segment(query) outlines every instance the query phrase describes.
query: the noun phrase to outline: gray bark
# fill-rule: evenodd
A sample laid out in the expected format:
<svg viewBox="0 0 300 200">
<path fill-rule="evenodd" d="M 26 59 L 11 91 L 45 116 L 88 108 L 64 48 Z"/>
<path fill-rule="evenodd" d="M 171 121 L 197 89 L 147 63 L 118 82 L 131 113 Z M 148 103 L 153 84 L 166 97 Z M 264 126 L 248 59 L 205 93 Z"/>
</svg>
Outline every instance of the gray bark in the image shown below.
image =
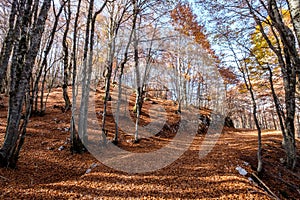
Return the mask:
<svg viewBox="0 0 300 200">
<path fill-rule="evenodd" d="M 70 99 L 68 93 L 68 86 L 69 76 L 68 71 L 70 63 L 69 62 L 69 48 L 67 42 L 67 38 L 70 26 L 71 16 L 70 0 L 68 1 L 68 5 L 66 10 L 65 8 L 66 18 L 66 26 L 65 31 L 63 37 L 63 51 L 64 55 L 63 60 L 63 69 L 64 73 L 63 84 L 62 90 L 63 88 L 63 97 L 65 102 L 64 111 L 65 112 L 69 110 L 71 105 Z"/>
<path fill-rule="evenodd" d="M 294 36 L 291 30 L 284 23 L 281 15 L 279 9 L 275 0 L 268 0 L 266 5 L 260 0 L 261 4 L 263 4 L 267 11 L 270 18 L 271 26 L 268 26 L 272 32 L 276 37 L 277 46 L 274 46 L 268 36 L 263 27 L 262 22 L 256 14 L 252 6 L 248 0 L 246 0 L 250 13 L 253 17 L 263 37 L 266 41 L 271 50 L 276 54 L 282 73 L 285 93 L 285 97 L 286 115 L 284 122 L 284 128 L 285 132 L 283 132 L 284 142 L 284 146 L 286 151 L 287 157 L 287 166 L 292 169 L 294 169 L 296 165 L 296 158 L 295 133 L 295 126 L 294 122 L 295 114 L 295 104 L 296 82 L 296 78 L 297 70 L 300 64 L 300 59 L 298 53 L 296 49 L 296 44 Z"/>
<path fill-rule="evenodd" d="M 122 96 L 122 78 L 125 66 L 128 60 L 128 52 L 130 45 L 132 41 L 133 33 L 135 29 L 137 18 L 137 14 L 135 11 L 133 14 L 132 26 L 128 42 L 125 49 L 124 54 L 123 60 L 120 65 L 120 73 L 118 79 L 119 83 L 117 84 L 119 85 L 118 92 L 118 99 L 116 111 L 115 128 L 115 135 L 113 141 L 114 144 L 118 143 L 119 127 L 118 128 L 119 123 L 120 107 L 121 100 Z"/>
<path fill-rule="evenodd" d="M 77 95 L 76 90 L 77 84 L 76 86 L 77 68 L 77 52 L 76 54 L 77 48 L 77 28 L 80 11 L 81 4 L 81 0 L 78 0 L 77 9 L 74 23 L 73 42 L 72 55 L 72 59 L 73 65 L 72 63 L 73 68 L 72 75 L 72 111 L 70 133 L 70 139 L 71 145 L 70 149 L 71 153 L 82 153 L 85 149 L 80 138 L 78 133 L 76 130 L 75 123 L 76 103 L 76 97 Z"/>
<path fill-rule="evenodd" d="M 40 68 L 35 80 L 33 88 L 33 93 L 32 97 L 33 101 L 33 109 L 32 107 L 33 113 L 43 115 L 45 111 L 44 108 L 43 103 L 44 89 L 42 86 L 41 92 L 41 96 L 40 101 L 41 99 L 40 106 L 40 110 L 38 110 L 38 101 L 39 85 L 41 77 L 44 71 L 44 78 L 46 75 L 47 71 L 47 67 L 48 63 L 47 62 L 50 51 L 52 47 L 59 20 L 60 15 L 62 12 L 65 5 L 65 1 L 61 6 L 58 12 L 55 16 L 55 20 L 51 31 L 49 41 L 48 39 L 46 47 L 44 53 L 44 54 Z M 45 78 L 44 80 L 43 78 L 42 83 L 44 85 Z"/>
<path fill-rule="evenodd" d="M 253 111 L 253 115 L 254 119 L 258 134 L 258 147 L 257 156 L 258 162 L 257 171 L 258 173 L 262 172 L 263 168 L 262 153 L 262 148 L 261 133 L 261 129 L 260 124 L 258 120 L 257 111 L 257 106 L 255 96 L 254 94 L 252 85 L 248 69 L 245 63 L 245 69 L 240 69 L 240 70 L 242 73 L 245 84 L 247 89 L 250 93 L 252 101 Z"/>
<path fill-rule="evenodd" d="M 299 46 L 300 44 L 300 1 L 298 0 L 287 0 L 289 7 L 289 8 L 291 15 L 293 24 L 297 38 Z"/>
<path fill-rule="evenodd" d="M 10 90 L 9 103 L 9 107 L 7 124 L 5 138 L 2 148 L 0 150 L 0 165 L 6 167 L 15 167 L 18 159 L 18 154 L 24 141 L 24 139 L 26 132 L 26 125 L 28 121 L 28 117 L 30 114 L 30 110 L 27 111 L 24 122 L 21 128 L 23 130 L 20 141 L 20 132 L 19 130 L 21 121 L 22 111 L 26 95 L 29 95 L 29 83 L 36 57 L 40 47 L 41 39 L 43 34 L 48 12 L 51 6 L 51 0 L 44 0 L 38 16 L 36 19 L 35 26 L 31 27 L 32 8 L 32 1 L 28 1 L 25 5 L 24 13 L 22 16 L 22 22 L 20 27 L 21 31 L 20 39 L 17 50 L 16 48 L 11 68 L 12 82 Z M 31 28 L 31 33 L 29 36 L 27 30 Z"/>
<path fill-rule="evenodd" d="M 20 30 L 17 26 L 15 25 L 20 23 L 20 16 L 17 11 L 18 0 L 14 0 L 12 3 L 12 6 L 9 19 L 9 29 L 7 34 L 4 40 L 0 55 L 0 91 L 2 91 L 3 90 L 2 85 L 3 82 L 6 74 L 9 62 L 9 60 L 11 56 L 14 44 L 16 40 L 16 37 L 18 37 Z"/>
</svg>

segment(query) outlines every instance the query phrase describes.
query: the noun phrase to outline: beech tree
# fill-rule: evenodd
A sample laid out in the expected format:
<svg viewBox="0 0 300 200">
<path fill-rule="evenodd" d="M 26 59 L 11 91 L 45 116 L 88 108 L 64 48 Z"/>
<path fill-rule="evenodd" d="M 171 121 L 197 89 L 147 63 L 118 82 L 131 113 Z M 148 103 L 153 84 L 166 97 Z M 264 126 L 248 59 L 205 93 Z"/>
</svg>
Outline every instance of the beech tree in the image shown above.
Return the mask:
<svg viewBox="0 0 300 200">
<path fill-rule="evenodd" d="M 296 47 L 295 39 L 291 30 L 284 22 L 282 18 L 282 15 L 276 1 L 272 0 L 268 0 L 267 4 L 260 2 L 267 10 L 267 12 L 270 18 L 270 28 L 273 33 L 277 35 L 277 42 L 276 46 L 273 45 L 264 28 L 262 24 L 262 21 L 256 13 L 254 5 L 247 1 L 246 2 L 249 8 L 250 12 L 259 28 L 260 31 L 271 49 L 276 55 L 278 59 L 278 63 L 281 69 L 283 76 L 285 95 L 286 116 L 284 122 L 285 120 L 285 129 L 283 133 L 284 139 L 284 146 L 286 150 L 287 156 L 287 166 L 293 169 L 295 168 L 297 155 L 296 156 L 295 135 L 295 126 L 294 122 L 295 118 L 295 107 L 296 79 L 297 69 L 300 65 L 300 61 L 298 53 Z M 275 33 L 275 29 L 279 33 L 277 34 Z M 282 43 L 282 49 L 280 43 Z"/>
<path fill-rule="evenodd" d="M 70 150 L 73 153 L 81 153 L 86 150 L 85 149 L 85 148 L 80 137 L 78 132 L 76 128 L 76 122 L 75 118 L 77 106 L 76 104 L 77 102 L 76 98 L 78 94 L 77 93 L 77 87 L 78 87 L 76 83 L 77 77 L 77 63 L 78 59 L 77 54 L 77 44 L 79 17 L 80 16 L 81 0 L 78 0 L 76 12 L 74 22 L 73 38 L 72 47 L 72 57 L 71 55 L 72 63 L 72 69 L 73 67 L 72 74 L 72 107 L 71 109 L 72 113 L 70 123 L 70 141 L 71 145 Z"/>
<path fill-rule="evenodd" d="M 49 31 L 49 37 L 46 37 L 48 39 L 44 39 L 43 44 L 44 42 L 45 47 L 43 49 L 43 55 L 41 52 L 40 58 L 41 56 L 41 60 L 36 67 L 36 71 L 35 78 L 33 78 L 32 83 L 33 86 L 32 91 L 32 112 L 33 114 L 44 115 L 46 109 L 44 95 L 45 91 L 46 77 L 50 70 L 56 62 L 60 60 L 60 56 L 56 54 L 52 56 L 52 54 L 54 54 L 52 50 L 53 44 L 55 42 L 55 38 L 59 24 L 60 16 L 65 6 L 66 2 L 65 0 L 61 5 L 60 5 L 58 10 L 56 10 L 55 6 L 52 7 L 53 13 L 54 14 L 53 25 Z M 55 57 L 52 60 L 51 57 Z M 50 61 L 53 60 L 53 62 Z M 52 78 L 55 79 L 55 77 Z M 50 18 L 49 21 L 51 20 Z"/>
<path fill-rule="evenodd" d="M 18 5 L 18 0 L 13 0 L 11 6 L 11 12 L 10 10 L 8 29 L 7 33 L 2 45 L 0 56 L 0 65 L 1 63 L 0 70 L 0 91 L 4 90 L 3 89 L 2 86 L 7 70 L 11 56 L 14 44 L 17 39 L 19 35 L 20 30 L 17 25 L 21 23 L 21 17 L 18 13 L 17 7 Z"/>
<path fill-rule="evenodd" d="M 295 126 L 294 122 L 295 118 L 295 110 L 296 106 L 295 102 L 296 86 L 296 77 L 298 73 L 299 63 L 299 55 L 297 51 L 297 46 L 293 31 L 283 19 L 282 9 L 287 8 L 287 4 L 285 0 L 279 2 L 274 0 L 262 1 L 263 0 L 251 1 L 246 0 L 239 2 L 225 1 L 217 2 L 219 3 L 202 0 L 200 2 L 209 9 L 208 5 L 210 5 L 216 14 L 213 18 L 214 20 L 214 24 L 218 27 L 217 30 L 222 30 L 224 35 L 228 35 L 235 44 L 234 46 L 238 47 L 242 44 L 246 46 L 249 50 L 251 46 L 250 38 L 256 27 L 260 27 L 257 29 L 261 33 L 267 44 L 267 48 L 271 50 L 276 56 L 277 64 L 280 68 L 281 71 L 284 91 L 284 100 L 285 112 L 283 137 L 285 142 L 284 146 L 287 155 L 286 162 L 289 168 L 294 169 L 296 163 L 295 130 Z M 268 32 L 273 34 L 275 39 L 273 44 L 273 40 L 269 37 Z M 265 23 L 268 27 L 263 27 Z"/>
<path fill-rule="evenodd" d="M 108 2 L 106 9 L 108 13 L 107 40 L 108 38 L 107 53 L 104 73 L 105 81 L 105 85 L 104 106 L 102 116 L 102 139 L 103 139 L 102 143 L 106 145 L 106 141 L 107 131 L 105 127 L 106 125 L 106 119 L 108 103 L 109 99 L 111 98 L 110 93 L 111 81 L 113 70 L 113 65 L 115 60 L 116 52 L 116 41 L 119 33 L 120 27 L 124 22 L 124 18 L 126 18 L 126 16 L 129 6 L 129 1 L 122 2 L 112 1 L 113 2 Z M 127 61 L 123 64 L 125 65 Z"/>
<path fill-rule="evenodd" d="M 296 35 L 297 35 L 298 43 L 299 45 L 300 43 L 300 2 L 297 0 L 287 0 L 289 7 L 290 12 L 292 19 L 292 20 Z"/>
<path fill-rule="evenodd" d="M 65 7 L 66 26 L 64 31 L 62 44 L 63 48 L 63 87 L 62 85 L 63 91 L 63 97 L 65 102 L 64 111 L 68 111 L 70 108 L 71 104 L 67 89 L 68 89 L 69 79 L 69 72 L 71 67 L 71 63 L 69 60 L 69 48 L 67 39 L 69 30 L 70 29 L 71 13 L 71 7 L 70 0 L 68 0 L 67 7 L 68 8 Z"/>
<path fill-rule="evenodd" d="M 21 1 L 20 4 L 19 10 L 12 9 L 11 14 L 16 16 L 19 19 L 20 25 L 15 27 L 14 37 L 12 37 L 14 45 L 14 52 L 12 57 L 11 72 L 11 77 L 9 101 L 9 106 L 7 124 L 5 138 L 3 145 L 0 150 L 0 165 L 3 167 L 16 167 L 17 162 L 21 148 L 24 142 L 26 133 L 26 128 L 31 111 L 31 106 L 29 82 L 31 77 L 32 69 L 35 64 L 35 60 L 38 53 L 48 14 L 48 12 L 51 6 L 51 0 L 44 0 L 40 7 L 40 1 Z M 24 104 L 26 109 L 23 115 L 22 113 Z M 35 17 L 35 12 L 39 12 Z M 2 61 L 1 64 L 6 61 Z"/>
</svg>

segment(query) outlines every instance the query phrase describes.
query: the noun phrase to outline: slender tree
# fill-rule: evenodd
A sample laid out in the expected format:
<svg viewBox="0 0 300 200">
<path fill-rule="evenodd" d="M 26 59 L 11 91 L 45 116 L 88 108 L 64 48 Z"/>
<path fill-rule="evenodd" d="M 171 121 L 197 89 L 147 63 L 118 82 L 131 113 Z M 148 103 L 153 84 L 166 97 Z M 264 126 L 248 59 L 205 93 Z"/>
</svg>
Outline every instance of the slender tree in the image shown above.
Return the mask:
<svg viewBox="0 0 300 200">
<path fill-rule="evenodd" d="M 69 76 L 68 72 L 70 67 L 69 56 L 69 49 L 67 40 L 68 34 L 70 28 L 71 16 L 71 5 L 70 0 L 68 0 L 67 7 L 66 9 L 65 7 L 66 25 L 65 30 L 63 36 L 63 42 L 62 40 L 63 46 L 63 70 L 63 87 L 62 85 L 63 91 L 63 96 L 65 103 L 64 110 L 65 112 L 69 110 L 71 105 L 71 102 L 68 93 L 68 88 Z"/>
<path fill-rule="evenodd" d="M 82 153 L 85 149 L 82 143 L 82 141 L 79 135 L 75 125 L 76 104 L 77 90 L 76 91 L 77 84 L 76 86 L 77 68 L 77 44 L 78 24 L 79 19 L 81 4 L 81 0 L 78 0 L 77 8 L 75 17 L 73 35 L 72 59 L 72 65 L 73 69 L 72 74 L 72 113 L 70 125 L 71 125 L 70 132 L 70 140 L 71 144 L 70 151 L 73 153 Z"/>
<path fill-rule="evenodd" d="M 22 115 L 22 109 L 27 96 L 29 98 L 29 84 L 33 67 L 35 63 L 35 60 L 39 50 L 42 36 L 44 31 L 45 24 L 51 4 L 51 0 L 44 0 L 37 17 L 33 19 L 34 22 L 32 23 L 32 17 L 34 13 L 34 7 L 39 5 L 38 1 L 34 6 L 31 0 L 21 3 L 23 10 L 24 11 L 19 13 L 19 17 L 21 16 L 20 34 L 18 37 L 19 41 L 17 46 L 15 46 L 14 53 L 12 60 L 11 75 L 12 76 L 11 83 L 9 101 L 8 117 L 5 138 L 3 145 L 0 150 L 0 165 L 4 167 L 16 167 L 17 161 L 19 156 L 19 152 L 23 144 L 26 132 L 26 127 L 30 113 L 30 109 L 26 109 L 25 116 L 23 114 L 23 123 L 21 123 Z M 29 35 L 27 30 L 31 30 Z M 30 108 L 30 104 L 25 107 Z"/>
<path fill-rule="evenodd" d="M 19 12 L 18 14 L 18 0 L 13 0 L 12 2 L 10 15 L 9 18 L 9 26 L 8 31 L 3 43 L 0 54 L 0 65 L 1 63 L 0 70 L 0 91 L 4 90 L 3 89 L 3 84 L 2 86 L 5 77 L 11 56 L 14 44 L 16 42 L 16 38 L 19 36 L 20 30 L 16 25 L 20 24 L 21 16 Z"/>
</svg>

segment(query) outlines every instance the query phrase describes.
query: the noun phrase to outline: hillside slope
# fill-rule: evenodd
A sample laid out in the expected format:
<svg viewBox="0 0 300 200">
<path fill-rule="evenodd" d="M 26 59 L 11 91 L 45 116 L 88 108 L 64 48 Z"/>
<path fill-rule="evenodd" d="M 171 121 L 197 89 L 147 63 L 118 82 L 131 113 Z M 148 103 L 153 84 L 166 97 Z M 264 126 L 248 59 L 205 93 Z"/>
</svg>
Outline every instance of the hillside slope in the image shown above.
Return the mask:
<svg viewBox="0 0 300 200">
<path fill-rule="evenodd" d="M 53 91 L 50 96 L 46 115 L 42 117 L 32 117 L 28 128 L 28 132 L 18 165 L 18 169 L 0 169 L 0 199 L 273 199 L 261 186 L 248 179 L 255 170 L 256 160 L 256 148 L 257 144 L 255 131 L 243 130 L 225 129 L 214 148 L 206 157 L 199 159 L 199 150 L 205 136 L 204 134 L 197 134 L 189 149 L 177 160 L 169 166 L 151 173 L 135 174 L 129 174 L 111 169 L 103 165 L 90 154 L 72 155 L 69 150 L 69 128 L 70 112 L 64 114 L 59 108 L 63 103 L 61 91 L 59 87 Z M 300 195 L 299 187 L 300 183 L 300 175 L 299 164 L 295 173 L 286 169 L 280 161 L 284 156 L 284 152 L 280 146 L 281 137 L 279 132 L 263 132 L 263 157 L 265 164 L 265 171 L 260 177 L 265 184 L 281 199 L 297 199 Z M 141 152 L 148 152 L 159 149 L 171 141 L 174 135 L 167 131 L 146 139 L 142 139 L 138 144 L 133 144 L 130 140 L 130 135 L 121 134 L 119 147 L 130 151 Z M 158 99 L 154 99 L 145 104 L 141 123 L 147 124 L 147 108 L 151 105 L 151 101 L 164 105 L 170 116 L 167 122 L 170 126 L 177 123 L 178 119 L 175 115 L 175 107 L 171 102 Z M 5 130 L 7 105 L 0 110 L 0 142 L 2 142 Z M 113 115 L 108 116 L 108 128 L 111 135 L 114 131 Z M 247 170 L 248 174 L 244 177 L 235 169 L 239 166 Z M 101 112 L 101 100 L 98 105 L 97 112 Z"/>
</svg>

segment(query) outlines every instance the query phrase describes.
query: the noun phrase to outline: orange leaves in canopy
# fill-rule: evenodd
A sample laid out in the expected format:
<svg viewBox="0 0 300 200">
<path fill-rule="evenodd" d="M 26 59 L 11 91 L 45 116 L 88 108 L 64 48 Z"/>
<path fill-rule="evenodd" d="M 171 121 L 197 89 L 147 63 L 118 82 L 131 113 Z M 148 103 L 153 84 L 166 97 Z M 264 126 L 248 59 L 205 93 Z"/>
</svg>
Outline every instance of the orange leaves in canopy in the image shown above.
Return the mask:
<svg viewBox="0 0 300 200">
<path fill-rule="evenodd" d="M 223 67 L 219 67 L 218 70 L 223 79 L 226 84 L 238 84 L 239 81 L 236 75 L 231 69 Z"/>
<path fill-rule="evenodd" d="M 176 30 L 180 32 L 182 34 L 193 37 L 196 43 L 200 44 L 203 48 L 212 53 L 212 52 L 209 41 L 208 41 L 206 36 L 204 33 L 204 27 L 200 25 L 197 21 L 197 15 L 193 14 L 193 12 L 191 8 L 188 4 L 178 3 L 176 7 L 172 10 L 170 14 L 172 19 L 172 23 Z"/>
</svg>

